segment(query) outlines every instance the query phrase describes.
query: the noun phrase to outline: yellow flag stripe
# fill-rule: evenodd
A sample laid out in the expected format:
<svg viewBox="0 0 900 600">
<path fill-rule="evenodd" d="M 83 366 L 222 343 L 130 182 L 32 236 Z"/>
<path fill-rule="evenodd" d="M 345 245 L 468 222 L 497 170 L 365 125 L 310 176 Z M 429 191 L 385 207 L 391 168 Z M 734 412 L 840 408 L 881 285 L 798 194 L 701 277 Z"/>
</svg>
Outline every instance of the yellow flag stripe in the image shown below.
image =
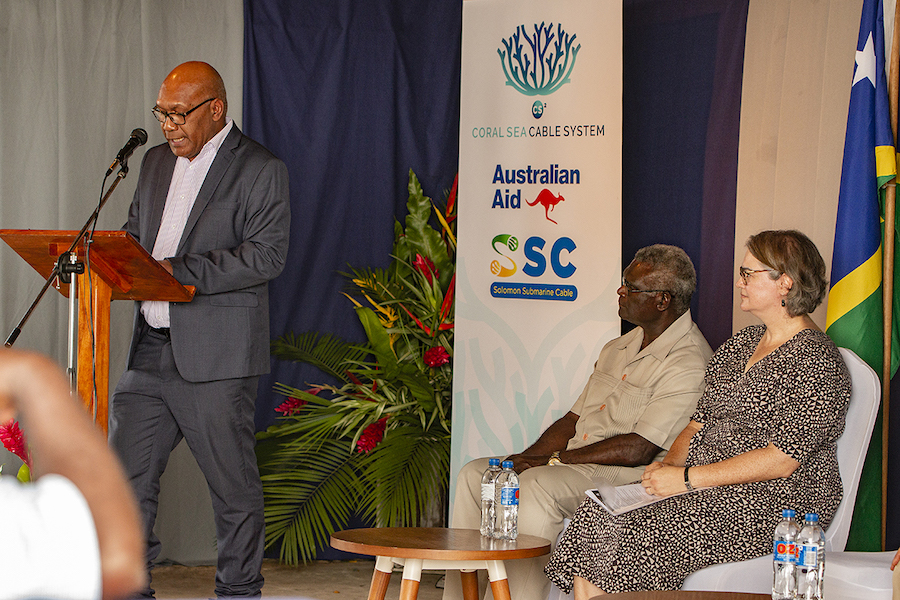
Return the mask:
<svg viewBox="0 0 900 600">
<path fill-rule="evenodd" d="M 828 299 L 826 322 L 826 329 L 878 289 L 882 282 L 882 250 L 880 245 L 877 252 L 861 265 L 831 287 Z"/>
<path fill-rule="evenodd" d="M 876 176 L 880 178 L 892 176 L 896 175 L 896 167 L 897 155 L 893 146 L 875 146 L 876 166 Z"/>
</svg>

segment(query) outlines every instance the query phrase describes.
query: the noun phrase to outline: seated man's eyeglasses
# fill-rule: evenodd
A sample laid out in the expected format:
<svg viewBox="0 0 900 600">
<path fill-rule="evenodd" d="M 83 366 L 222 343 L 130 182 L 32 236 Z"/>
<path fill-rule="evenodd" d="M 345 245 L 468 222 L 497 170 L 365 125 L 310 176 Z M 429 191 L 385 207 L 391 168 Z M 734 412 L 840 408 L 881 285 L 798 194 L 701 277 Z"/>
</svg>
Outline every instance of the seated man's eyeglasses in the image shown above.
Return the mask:
<svg viewBox="0 0 900 600">
<path fill-rule="evenodd" d="M 217 99 L 213 97 L 202 102 L 184 113 L 176 112 L 166 112 L 157 106 L 151 109 L 151 111 L 159 122 L 164 124 L 168 118 L 175 125 L 184 125 L 186 121 L 187 116 L 205 104 Z"/>
<path fill-rule="evenodd" d="M 621 286 L 625 288 L 628 294 L 647 293 L 668 293 L 671 297 L 672 293 L 668 290 L 656 289 L 639 289 L 629 282 L 623 276 L 621 280 Z"/>
</svg>

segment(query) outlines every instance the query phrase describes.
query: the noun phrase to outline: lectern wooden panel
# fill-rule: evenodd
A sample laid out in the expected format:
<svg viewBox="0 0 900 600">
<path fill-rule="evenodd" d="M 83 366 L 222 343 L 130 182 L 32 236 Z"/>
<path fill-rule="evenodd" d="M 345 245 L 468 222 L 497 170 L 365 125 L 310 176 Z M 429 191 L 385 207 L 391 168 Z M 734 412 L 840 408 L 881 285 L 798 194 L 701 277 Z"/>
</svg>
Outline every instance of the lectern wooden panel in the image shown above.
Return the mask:
<svg viewBox="0 0 900 600">
<path fill-rule="evenodd" d="M 109 351 L 110 304 L 112 300 L 155 300 L 175 302 L 188 302 L 193 298 L 194 288 L 180 284 L 126 231 L 98 231 L 93 234 L 88 253 L 83 242 L 73 251 L 89 268 L 85 274 L 78 277 L 78 336 L 77 389 L 87 409 L 95 414 L 98 425 L 106 432 L 108 425 Z M 60 255 L 68 251 L 77 235 L 78 231 L 1 229 L 0 237 L 41 275 L 46 279 L 50 276 Z M 57 289 L 67 298 L 70 292 L 69 285 L 60 282 Z M 96 380 L 96 398 L 94 392 Z"/>
</svg>

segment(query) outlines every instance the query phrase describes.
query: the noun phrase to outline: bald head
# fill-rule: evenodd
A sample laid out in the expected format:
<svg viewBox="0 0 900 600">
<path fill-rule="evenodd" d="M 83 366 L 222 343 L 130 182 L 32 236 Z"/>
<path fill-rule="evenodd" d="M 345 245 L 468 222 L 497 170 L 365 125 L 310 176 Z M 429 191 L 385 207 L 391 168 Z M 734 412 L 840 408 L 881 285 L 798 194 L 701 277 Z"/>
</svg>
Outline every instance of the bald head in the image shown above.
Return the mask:
<svg viewBox="0 0 900 600">
<path fill-rule="evenodd" d="M 223 111 L 223 116 L 227 114 L 227 102 L 225 85 L 219 73 L 210 64 L 200 61 L 192 61 L 183 63 L 172 70 L 163 82 L 161 88 L 184 89 L 193 89 L 205 98 L 210 97 L 221 99 L 224 106 Z"/>
</svg>

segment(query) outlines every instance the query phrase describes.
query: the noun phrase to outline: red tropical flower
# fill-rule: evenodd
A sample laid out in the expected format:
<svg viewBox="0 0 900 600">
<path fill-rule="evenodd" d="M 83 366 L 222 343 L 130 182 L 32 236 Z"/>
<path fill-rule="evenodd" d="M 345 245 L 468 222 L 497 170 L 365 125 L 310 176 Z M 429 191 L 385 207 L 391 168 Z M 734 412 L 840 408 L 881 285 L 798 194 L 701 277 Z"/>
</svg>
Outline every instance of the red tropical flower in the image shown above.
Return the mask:
<svg viewBox="0 0 900 600">
<path fill-rule="evenodd" d="M 372 450 L 382 441 L 386 427 L 387 417 L 384 417 L 366 427 L 357 442 L 357 453 L 368 453 Z"/>
<path fill-rule="evenodd" d="M 417 253 L 413 263 L 413 267 L 425 276 L 429 284 L 431 284 L 434 277 L 439 277 L 438 272 L 433 262 L 428 257 L 424 257 L 420 254 Z"/>
<path fill-rule="evenodd" d="M 437 346 L 432 348 L 431 348 L 424 353 L 423 359 L 426 365 L 432 368 L 436 368 L 449 363 L 450 357 L 446 350 L 443 346 Z"/>
<path fill-rule="evenodd" d="M 417 317 L 405 306 L 402 303 L 398 305 L 416 322 L 416 323 L 427 335 L 431 336 L 433 335 L 431 329 L 422 323 L 422 321 Z"/>
<path fill-rule="evenodd" d="M 31 458 L 28 451 L 24 435 L 19 426 L 18 422 L 13 419 L 8 422 L 0 426 L 0 441 L 6 449 L 14 454 L 22 460 L 30 469 L 31 465 Z"/>
<path fill-rule="evenodd" d="M 274 409 L 275 411 L 281 413 L 285 416 L 290 416 L 299 411 L 304 406 L 307 404 L 307 400 L 291 397 L 290 398 Z M 323 389 L 319 387 L 315 387 L 305 391 L 316 396 Z"/>
</svg>

